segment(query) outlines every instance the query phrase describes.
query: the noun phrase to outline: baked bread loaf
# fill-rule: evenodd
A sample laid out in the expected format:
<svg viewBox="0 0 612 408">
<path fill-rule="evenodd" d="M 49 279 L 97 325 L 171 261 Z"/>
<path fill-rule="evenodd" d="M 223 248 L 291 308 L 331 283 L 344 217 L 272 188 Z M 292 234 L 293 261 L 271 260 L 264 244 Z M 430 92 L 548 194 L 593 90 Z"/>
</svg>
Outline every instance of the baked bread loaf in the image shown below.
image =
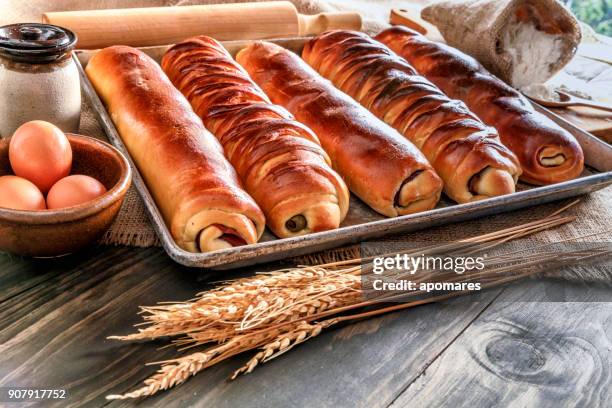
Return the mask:
<svg viewBox="0 0 612 408">
<path fill-rule="evenodd" d="M 256 242 L 265 229 L 265 219 L 257 204 L 241 187 L 235 171 L 223 155 L 222 147 L 214 136 L 207 131 L 182 94 L 176 90 L 157 63 L 139 50 L 125 46 L 113 46 L 99 51 L 89 62 L 86 69 L 87 75 L 106 106 L 128 151 L 134 160 L 178 245 L 183 249 L 194 252 L 206 252 Z"/>
<path fill-rule="evenodd" d="M 502 145 L 495 130 L 485 125 L 459 101 L 450 99 L 431 83 L 421 76 L 405 61 L 382 44 L 363 33 L 343 30 L 325 32 L 306 43 L 302 56 L 313 68 L 380 118 L 403 134 L 421 150 L 444 182 L 444 191 L 453 200 L 462 203 L 513 193 L 521 171 L 518 161 L 512 152 Z"/>
<path fill-rule="evenodd" d="M 462 100 L 485 123 L 496 128 L 502 141 L 518 158 L 523 170 L 521 179 L 532 184 L 549 184 L 576 178 L 583 170 L 583 153 L 579 144 L 573 136 L 545 116 L 535 111 L 529 101 L 518 92 L 491 74 L 473 58 L 449 46 L 431 41 L 417 32 L 401 26 L 395 26 L 381 32 L 376 38 L 408 61 L 422 75 L 431 81 L 450 97 Z"/>
<path fill-rule="evenodd" d="M 417 148 L 393 129 L 378 119 L 348 96 L 340 91 L 310 68 L 299 56 L 277 45 L 266 42 L 257 42 L 240 51 L 236 59 L 274 102 L 287 108 L 298 120 L 311 128 L 318 136 L 324 148 L 331 158 L 334 168 L 343 176 L 351 191 L 375 210 L 387 216 L 396 216 L 434 208 L 439 198 L 442 187 L 441 181 L 431 166 Z"/>
<path fill-rule="evenodd" d="M 244 70 L 216 40 L 205 36 L 199 36 L 187 40 L 170 48 L 162 58 L 162 68 L 176 87 L 185 95 L 204 124 L 220 141 L 227 157 L 235 168 L 248 193 L 256 200 L 264 212 L 268 226 L 278 236 L 283 238 L 338 228 L 348 211 L 349 195 L 347 187 L 340 177 L 330 166 L 330 160 L 312 131 L 297 121 L 284 108 L 272 104 L 260 88 L 252 81 Z"/>
</svg>

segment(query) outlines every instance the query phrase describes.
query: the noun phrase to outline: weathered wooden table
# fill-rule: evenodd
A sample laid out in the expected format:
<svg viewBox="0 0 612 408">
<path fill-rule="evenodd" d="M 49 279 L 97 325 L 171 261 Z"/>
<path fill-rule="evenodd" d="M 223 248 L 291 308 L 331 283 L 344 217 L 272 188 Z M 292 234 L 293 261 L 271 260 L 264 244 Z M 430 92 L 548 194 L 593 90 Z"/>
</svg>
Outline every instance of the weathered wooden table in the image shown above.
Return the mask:
<svg viewBox="0 0 612 408">
<path fill-rule="evenodd" d="M 225 379 L 248 358 L 242 355 L 206 370 L 179 387 L 141 402 L 105 401 L 104 395 L 131 390 L 158 368 L 144 363 L 162 360 L 175 355 L 173 348 L 158 349 L 167 343 L 125 343 L 106 339 L 108 335 L 132 332 L 132 325 L 140 321 L 136 314 L 138 305 L 149 305 L 164 300 L 186 300 L 205 287 L 215 276 L 177 266 L 159 249 L 109 248 L 97 247 L 80 254 L 51 261 L 27 260 L 0 254 L 0 387 L 66 388 L 68 399 L 39 404 L 43 406 L 131 406 L 176 407 L 195 406 L 218 407 L 404 407 L 469 406 L 556 407 L 568 406 L 609 407 L 612 399 L 612 289 L 552 280 L 533 280 L 484 293 L 476 298 L 462 298 L 421 307 L 342 327 L 325 333 L 231 383 Z M 22 404 L 0 402 L 0 406 L 26 406 Z"/>
</svg>

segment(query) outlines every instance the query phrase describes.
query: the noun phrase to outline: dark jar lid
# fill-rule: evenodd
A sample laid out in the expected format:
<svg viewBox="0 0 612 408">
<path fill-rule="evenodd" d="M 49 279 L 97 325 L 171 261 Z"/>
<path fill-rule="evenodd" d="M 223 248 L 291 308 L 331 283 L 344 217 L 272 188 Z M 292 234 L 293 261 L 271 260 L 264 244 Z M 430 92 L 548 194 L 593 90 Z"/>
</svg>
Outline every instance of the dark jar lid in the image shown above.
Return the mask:
<svg viewBox="0 0 612 408">
<path fill-rule="evenodd" d="M 71 51 L 75 46 L 77 41 L 77 37 L 72 31 L 55 25 L 35 23 L 20 23 L 0 27 L 0 55 L 15 61 L 40 64 L 53 62 L 62 58 L 66 53 Z"/>
</svg>

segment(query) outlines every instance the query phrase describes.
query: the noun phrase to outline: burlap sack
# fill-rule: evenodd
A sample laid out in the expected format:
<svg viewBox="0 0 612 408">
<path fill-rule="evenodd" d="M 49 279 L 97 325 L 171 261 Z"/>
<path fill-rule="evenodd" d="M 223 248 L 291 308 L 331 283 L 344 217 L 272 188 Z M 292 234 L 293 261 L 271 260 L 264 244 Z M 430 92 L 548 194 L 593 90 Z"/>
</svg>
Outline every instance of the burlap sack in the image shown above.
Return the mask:
<svg viewBox="0 0 612 408">
<path fill-rule="evenodd" d="M 421 10 L 421 17 L 437 27 L 448 44 L 474 57 L 493 73 L 508 83 L 518 87 L 517 81 L 513 81 L 513 62 L 508 50 L 503 48 L 503 35 L 509 25 L 519 22 L 534 21 L 537 30 L 556 35 L 561 35 L 562 49 L 560 57 L 554 62 L 535 57 L 530 63 L 537 65 L 538 70 L 545 73 L 548 68 L 550 74 L 542 82 L 548 79 L 563 68 L 574 56 L 581 37 L 580 25 L 575 18 L 562 4 L 555 0 L 445 0 L 433 4 Z"/>
</svg>

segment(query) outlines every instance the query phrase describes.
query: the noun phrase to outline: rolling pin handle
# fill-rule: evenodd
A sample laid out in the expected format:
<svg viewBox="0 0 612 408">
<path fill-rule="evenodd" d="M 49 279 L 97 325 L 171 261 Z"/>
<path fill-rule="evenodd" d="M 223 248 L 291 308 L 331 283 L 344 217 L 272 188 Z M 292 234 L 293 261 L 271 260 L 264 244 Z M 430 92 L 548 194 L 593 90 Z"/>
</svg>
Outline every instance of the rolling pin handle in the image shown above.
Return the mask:
<svg viewBox="0 0 612 408">
<path fill-rule="evenodd" d="M 299 36 L 309 36 L 319 34 L 325 31 L 335 29 L 360 30 L 362 25 L 361 14 L 354 12 L 338 12 L 334 13 L 322 13 L 314 15 L 306 15 L 300 14 L 298 15 L 299 25 Z"/>
</svg>

